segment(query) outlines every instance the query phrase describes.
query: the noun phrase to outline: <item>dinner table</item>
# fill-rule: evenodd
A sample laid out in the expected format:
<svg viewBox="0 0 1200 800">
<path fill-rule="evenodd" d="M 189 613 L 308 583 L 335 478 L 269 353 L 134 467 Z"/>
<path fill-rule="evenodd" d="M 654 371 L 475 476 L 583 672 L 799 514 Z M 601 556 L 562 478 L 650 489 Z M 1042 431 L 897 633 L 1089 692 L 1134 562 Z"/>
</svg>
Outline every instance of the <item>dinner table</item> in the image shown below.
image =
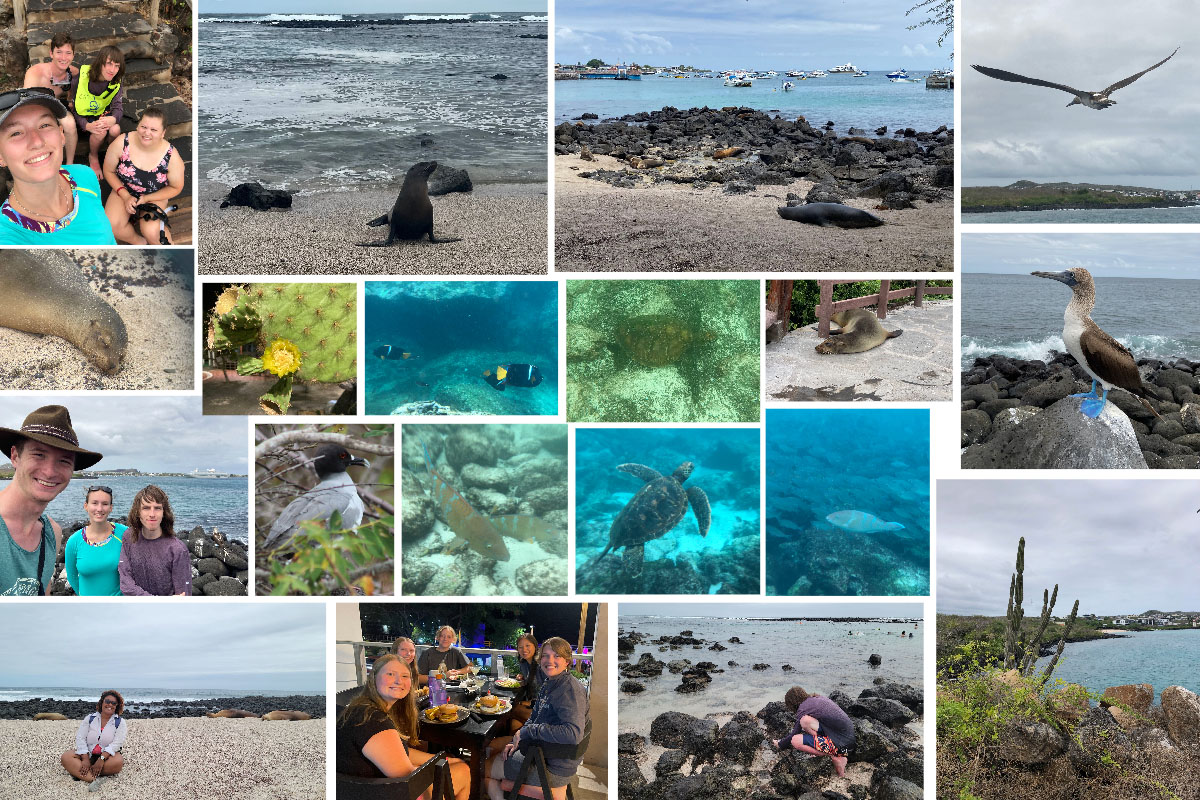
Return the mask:
<svg viewBox="0 0 1200 800">
<path fill-rule="evenodd" d="M 480 800 L 484 795 L 483 790 L 484 772 L 488 743 L 499 736 L 507 734 L 511 717 L 513 690 L 498 686 L 491 679 L 479 679 L 476 685 L 470 688 L 462 684 L 445 686 L 450 703 L 472 709 L 476 700 L 489 692 L 510 701 L 509 710 L 499 714 L 484 714 L 474 710 L 460 721 L 451 723 L 437 723 L 426 719 L 424 709 L 428 707 L 428 698 L 421 700 L 420 727 L 420 738 L 448 751 L 464 750 L 469 753 L 468 763 L 471 771 L 471 799 Z"/>
</svg>

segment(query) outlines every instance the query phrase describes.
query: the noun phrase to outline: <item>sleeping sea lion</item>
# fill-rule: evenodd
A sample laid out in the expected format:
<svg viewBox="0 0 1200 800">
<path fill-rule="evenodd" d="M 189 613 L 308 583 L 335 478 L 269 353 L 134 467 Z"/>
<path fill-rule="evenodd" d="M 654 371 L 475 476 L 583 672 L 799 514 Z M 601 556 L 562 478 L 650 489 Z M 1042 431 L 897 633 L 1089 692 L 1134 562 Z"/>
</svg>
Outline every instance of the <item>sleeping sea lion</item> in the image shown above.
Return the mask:
<svg viewBox="0 0 1200 800">
<path fill-rule="evenodd" d="M 48 720 L 67 720 L 68 718 L 60 713 L 48 712 L 41 712 L 33 715 L 33 720 L 37 721 Z"/>
<path fill-rule="evenodd" d="M 0 254 L 0 326 L 33 333 L 58 336 L 74 344 L 102 372 L 113 374 L 121 367 L 127 344 L 126 328 L 117 311 L 93 290 L 76 262 L 60 251 L 43 249 L 29 251 L 8 249 Z"/>
<path fill-rule="evenodd" d="M 307 720 L 311 719 L 311 715 L 305 712 L 297 711 L 277 710 L 262 715 L 262 719 L 267 721 L 278 720 Z"/>
<path fill-rule="evenodd" d="M 428 194 L 428 178 L 438 166 L 436 161 L 418 163 L 409 168 L 394 206 L 389 213 L 368 222 L 370 227 L 389 225 L 389 235 L 385 242 L 357 243 L 361 246 L 391 246 L 397 239 L 416 241 L 427 235 L 431 243 L 459 241 L 456 239 L 436 239 L 434 235 L 433 207 Z"/>
<path fill-rule="evenodd" d="M 861 308 L 835 312 L 830 319 L 840 327 L 841 331 L 831 331 L 831 336 L 816 346 L 816 352 L 823 354 L 842 354 L 863 352 L 878 346 L 888 339 L 901 335 L 903 330 L 890 331 L 885 330 L 874 312 Z"/>
<path fill-rule="evenodd" d="M 212 718 L 257 718 L 259 715 L 244 710 L 236 709 L 223 709 L 214 713 L 207 713 L 205 717 Z"/>
<path fill-rule="evenodd" d="M 809 203 L 809 204 L 777 208 L 778 214 L 782 219 L 818 225 L 823 227 L 834 226 L 845 228 L 861 228 L 881 226 L 885 224 L 884 220 L 865 211 L 839 203 Z"/>
</svg>

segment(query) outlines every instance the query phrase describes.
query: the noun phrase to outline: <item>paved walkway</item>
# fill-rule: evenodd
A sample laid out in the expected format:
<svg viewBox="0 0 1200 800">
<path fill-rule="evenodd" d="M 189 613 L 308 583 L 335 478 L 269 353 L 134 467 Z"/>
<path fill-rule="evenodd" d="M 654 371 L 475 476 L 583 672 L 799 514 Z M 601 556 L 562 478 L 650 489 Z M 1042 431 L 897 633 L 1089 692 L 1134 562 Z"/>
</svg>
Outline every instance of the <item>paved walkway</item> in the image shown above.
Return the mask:
<svg viewBox="0 0 1200 800">
<path fill-rule="evenodd" d="M 926 301 L 920 308 L 908 305 L 890 311 L 882 323 L 886 330 L 902 329 L 904 333 L 867 352 L 841 355 L 820 355 L 813 349 L 821 342 L 816 333 L 816 323 L 790 332 L 779 341 L 766 345 L 765 374 L 766 401 L 951 401 L 955 376 L 952 359 L 954 301 Z"/>
</svg>

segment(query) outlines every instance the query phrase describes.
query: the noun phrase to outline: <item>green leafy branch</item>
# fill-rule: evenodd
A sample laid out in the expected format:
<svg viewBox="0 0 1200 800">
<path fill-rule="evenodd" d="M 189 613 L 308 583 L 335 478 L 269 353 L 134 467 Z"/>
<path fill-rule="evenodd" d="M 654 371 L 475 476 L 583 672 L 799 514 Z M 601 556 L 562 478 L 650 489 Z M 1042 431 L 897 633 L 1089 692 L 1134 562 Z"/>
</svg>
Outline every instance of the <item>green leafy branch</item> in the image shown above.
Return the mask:
<svg viewBox="0 0 1200 800">
<path fill-rule="evenodd" d="M 340 530 L 340 517 L 335 514 L 327 528 L 322 522 L 310 521 L 302 523 L 293 541 L 297 552 L 291 560 L 277 560 L 270 563 L 268 579 L 273 596 L 329 594 L 333 589 L 373 595 L 379 579 L 392 572 L 394 564 L 394 517 L 390 515 L 350 530 Z"/>
</svg>

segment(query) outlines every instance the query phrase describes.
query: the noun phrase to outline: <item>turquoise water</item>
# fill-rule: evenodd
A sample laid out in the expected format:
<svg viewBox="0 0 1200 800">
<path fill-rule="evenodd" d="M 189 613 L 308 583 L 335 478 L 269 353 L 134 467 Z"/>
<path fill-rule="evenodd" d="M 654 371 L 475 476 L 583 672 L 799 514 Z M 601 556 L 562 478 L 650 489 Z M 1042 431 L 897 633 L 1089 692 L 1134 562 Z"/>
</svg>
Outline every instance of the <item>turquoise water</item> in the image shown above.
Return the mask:
<svg viewBox="0 0 1200 800">
<path fill-rule="evenodd" d="M 927 595 L 930 588 L 930 531 L 929 412 L 925 410 L 768 410 L 766 421 L 766 502 L 767 594 L 824 595 Z M 873 532 L 846 531 L 826 521 L 827 515 L 844 510 L 864 511 L 884 521 L 901 523 L 904 529 Z"/>
<path fill-rule="evenodd" d="M 576 576 L 577 592 L 758 594 L 759 590 L 759 432 L 755 429 L 576 429 Z M 622 463 L 639 463 L 667 476 L 686 460 L 696 465 L 683 487 L 700 487 L 710 503 L 711 521 L 707 536 L 700 535 L 696 518 L 690 508 L 673 528 L 645 544 L 642 578 L 611 582 L 592 566 L 609 541 L 609 533 L 616 516 L 645 484 L 641 479 L 615 468 Z M 608 565 L 621 565 L 623 551 L 619 549 L 604 557 Z"/>
<path fill-rule="evenodd" d="M 1191 630 L 1136 632 L 1126 634 L 1128 638 L 1100 640 L 1068 644 L 1053 674 L 1054 678 L 1082 685 L 1098 693 L 1111 686 L 1147 683 L 1154 687 L 1156 700 L 1164 688 L 1175 684 L 1200 694 L 1200 628 Z M 1043 668 L 1050 659 L 1045 658 L 1038 660 L 1038 669 Z"/>
<path fill-rule="evenodd" d="M 544 281 L 441 282 L 437 281 L 367 282 L 365 294 L 366 414 L 392 415 L 401 404 L 431 400 L 462 413 L 498 415 L 555 415 L 558 411 L 557 283 Z M 544 380 L 536 387 L 506 387 L 503 392 L 493 388 L 483 379 L 485 370 L 494 374 L 498 365 L 511 363 L 534 364 L 540 369 Z M 413 354 L 408 359 L 384 360 L 373 354 L 383 344 Z"/>
<path fill-rule="evenodd" d="M 912 127 L 920 131 L 931 131 L 942 125 L 954 127 L 953 91 L 924 89 L 924 72 L 918 83 L 891 83 L 884 74 L 896 68 L 890 67 L 863 78 L 837 74 L 824 78 L 794 81 L 796 89 L 786 92 L 781 89 L 783 80 L 756 80 L 750 88 L 725 87 L 721 78 L 675 78 L 644 77 L 639 81 L 594 80 L 554 81 L 555 124 L 575 118 L 586 112 L 596 113 L 602 119 L 672 106 L 676 108 L 743 106 L 790 118 L 803 116 L 814 126 L 832 119 L 839 130 L 854 126 L 873 129 L 885 124 L 890 129 Z"/>
<path fill-rule="evenodd" d="M 1010 223 L 1119 223 L 1128 224 L 1151 223 L 1200 223 L 1200 205 L 1188 207 L 1139 209 L 1097 209 L 1093 210 L 1075 209 L 1036 211 L 1013 211 L 982 213 L 962 213 L 962 223 L 967 224 Z"/>
</svg>

